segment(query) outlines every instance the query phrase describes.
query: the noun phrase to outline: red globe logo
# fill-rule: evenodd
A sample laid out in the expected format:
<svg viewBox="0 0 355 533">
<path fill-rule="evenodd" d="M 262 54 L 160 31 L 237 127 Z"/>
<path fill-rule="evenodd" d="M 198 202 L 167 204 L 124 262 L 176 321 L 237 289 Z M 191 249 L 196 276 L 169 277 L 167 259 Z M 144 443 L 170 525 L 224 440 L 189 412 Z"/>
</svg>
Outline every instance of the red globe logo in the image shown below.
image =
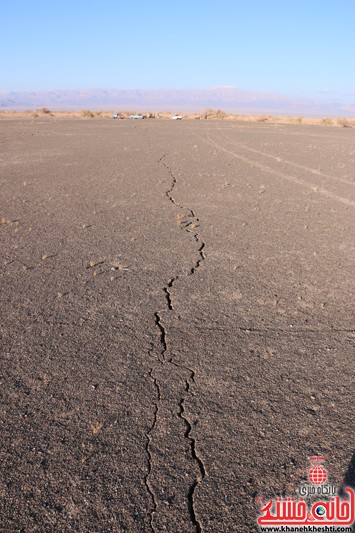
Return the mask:
<svg viewBox="0 0 355 533">
<path fill-rule="evenodd" d="M 325 483 L 327 479 L 327 472 L 323 466 L 322 465 L 318 466 L 318 465 L 311 469 L 308 476 L 311 483 L 318 485 L 321 485 Z"/>
</svg>

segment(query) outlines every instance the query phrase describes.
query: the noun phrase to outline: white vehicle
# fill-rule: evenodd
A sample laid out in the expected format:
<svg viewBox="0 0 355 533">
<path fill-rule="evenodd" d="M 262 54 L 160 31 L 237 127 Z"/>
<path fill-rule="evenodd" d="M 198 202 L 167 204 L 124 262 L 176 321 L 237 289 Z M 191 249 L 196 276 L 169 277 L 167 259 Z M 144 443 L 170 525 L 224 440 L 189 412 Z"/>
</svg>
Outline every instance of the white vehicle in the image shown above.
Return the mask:
<svg viewBox="0 0 355 533">
<path fill-rule="evenodd" d="M 182 120 L 182 116 L 180 115 L 175 114 L 174 116 L 173 114 L 172 118 L 171 116 L 172 120 Z"/>
</svg>

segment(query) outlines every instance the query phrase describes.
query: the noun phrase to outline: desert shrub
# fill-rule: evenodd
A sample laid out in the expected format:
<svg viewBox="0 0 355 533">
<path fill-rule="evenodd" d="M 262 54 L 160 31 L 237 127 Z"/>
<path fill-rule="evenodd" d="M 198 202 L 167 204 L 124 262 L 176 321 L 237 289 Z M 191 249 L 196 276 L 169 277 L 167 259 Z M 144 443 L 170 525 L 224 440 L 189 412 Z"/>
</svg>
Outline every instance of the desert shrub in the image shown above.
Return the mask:
<svg viewBox="0 0 355 533">
<path fill-rule="evenodd" d="M 81 116 L 84 118 L 94 118 L 95 116 L 93 112 L 89 110 L 82 110 L 81 112 Z"/>
<path fill-rule="evenodd" d="M 219 109 L 218 109 L 215 114 L 217 119 L 224 119 L 227 115 L 223 110 Z"/>
<path fill-rule="evenodd" d="M 210 108 L 208 108 L 203 111 L 202 116 L 205 118 L 220 119 L 224 119 L 227 115 L 223 110 L 219 109 L 215 110 Z"/>
<path fill-rule="evenodd" d="M 286 116 L 285 122 L 289 124 L 302 124 L 303 122 L 303 117 L 299 116 L 300 117 L 292 116 L 288 116 L 287 118 Z"/>
<path fill-rule="evenodd" d="M 333 125 L 333 120 L 331 118 L 327 117 L 326 117 L 322 119 L 321 124 L 325 126 L 328 126 Z"/>
<path fill-rule="evenodd" d="M 51 114 L 51 112 L 48 108 L 44 107 L 40 108 L 35 111 L 40 114 Z"/>
<path fill-rule="evenodd" d="M 339 117 L 337 120 L 337 124 L 342 127 L 351 127 L 349 120 L 343 117 Z"/>
</svg>

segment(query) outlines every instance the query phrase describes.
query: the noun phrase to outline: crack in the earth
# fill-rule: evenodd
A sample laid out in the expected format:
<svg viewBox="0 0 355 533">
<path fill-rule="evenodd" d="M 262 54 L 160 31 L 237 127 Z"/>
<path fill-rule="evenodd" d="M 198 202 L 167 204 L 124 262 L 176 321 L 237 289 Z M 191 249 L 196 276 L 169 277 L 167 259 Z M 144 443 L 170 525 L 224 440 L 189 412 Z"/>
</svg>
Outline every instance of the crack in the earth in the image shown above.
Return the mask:
<svg viewBox="0 0 355 533">
<path fill-rule="evenodd" d="M 196 440 L 190 435 L 192 430 L 192 425 L 185 413 L 184 405 L 185 397 L 181 399 L 179 406 L 180 410 L 179 413 L 179 417 L 183 420 L 186 427 L 184 435 L 190 442 L 191 456 L 197 463 L 200 471 L 200 475 L 194 481 L 190 487 L 188 494 L 188 505 L 191 518 L 195 526 L 198 533 L 200 533 L 202 530 L 200 523 L 196 516 L 194 505 L 194 493 L 198 484 L 202 482 L 206 475 L 206 471 L 202 460 L 197 453 L 196 448 Z M 190 384 L 189 380 L 185 380 L 185 389 L 186 393 L 190 393 Z M 194 382 L 194 372 L 189 378 Z"/>
<path fill-rule="evenodd" d="M 146 434 L 147 442 L 146 447 L 146 451 L 148 458 L 148 469 L 147 473 L 145 477 L 145 484 L 148 492 L 152 500 L 153 508 L 150 514 L 150 522 L 151 530 L 155 532 L 153 521 L 154 515 L 157 509 L 157 503 L 156 496 L 154 492 L 153 488 L 150 482 L 150 477 L 153 467 L 152 463 L 151 440 L 151 435 L 157 424 L 157 419 L 159 408 L 158 406 L 161 398 L 160 388 L 158 384 L 157 380 L 153 375 L 153 371 L 152 367 L 149 371 L 149 375 L 153 383 L 156 390 L 157 395 L 157 399 L 154 403 L 154 409 L 153 420 L 151 426 Z"/>
<path fill-rule="evenodd" d="M 173 355 L 168 359 L 165 357 L 168 352 L 167 339 L 167 332 L 160 314 L 157 310 L 154 314 L 155 324 L 159 331 L 160 347 L 160 354 L 158 359 L 161 364 L 167 363 L 189 372 L 189 378 L 185 380 L 185 393 L 179 402 L 179 409 L 178 416 L 183 422 L 186 428 L 184 434 L 184 438 L 188 440 L 190 445 L 191 458 L 197 463 L 199 473 L 189 488 L 187 495 L 187 504 L 191 522 L 195 527 L 198 533 L 202 531 L 201 525 L 196 515 L 194 504 L 194 495 L 197 487 L 206 476 L 206 472 L 204 464 L 202 460 L 197 453 L 196 448 L 196 440 L 190 435 L 193 428 L 185 412 L 184 404 L 187 394 L 193 394 L 190 390 L 190 385 L 195 383 L 195 373 L 191 368 L 181 365 L 175 361 Z M 181 227 L 187 232 L 192 233 L 193 237 L 199 246 L 198 250 L 199 258 L 191 268 L 187 275 L 193 275 L 200 266 L 202 261 L 206 258 L 204 253 L 205 243 L 200 240 L 198 232 L 194 231 L 198 224 L 199 220 L 196 216 L 193 210 L 182 205 L 175 200 L 172 193 L 177 181 L 170 167 L 163 160 L 166 154 L 159 159 L 158 163 L 163 165 L 171 177 L 172 182 L 170 188 L 166 191 L 166 195 L 172 204 L 182 210 L 183 213 L 178 215 L 179 223 Z M 156 378 L 153 375 L 153 368 L 149 373 L 157 392 L 157 400 L 155 404 L 155 408 L 152 426 L 146 435 L 147 441 L 146 451 L 148 456 L 148 472 L 146 478 L 146 483 L 147 489 L 153 502 L 153 509 L 150 516 L 150 525 L 153 532 L 154 528 L 153 522 L 154 515 L 157 511 L 157 501 L 153 490 L 149 480 L 152 470 L 151 438 L 151 434 L 156 426 L 159 408 L 160 396 L 160 388 Z M 174 310 L 171 290 L 175 282 L 179 279 L 179 274 L 170 279 L 162 289 L 164 293 L 167 311 L 170 313 Z"/>
<path fill-rule="evenodd" d="M 195 273 L 196 269 L 199 268 L 201 262 L 205 260 L 205 256 L 203 250 L 205 246 L 205 244 L 203 241 L 201 245 L 198 250 L 198 251 L 200 255 L 200 259 L 196 262 L 195 266 L 191 268 L 190 273 L 190 275 Z M 198 238 L 198 234 L 194 234 L 194 237 L 197 242 L 200 243 L 200 241 Z"/>
<path fill-rule="evenodd" d="M 178 279 L 178 276 L 174 277 L 175 278 L 170 279 L 166 286 L 163 289 L 166 295 L 167 305 L 169 310 L 173 310 L 172 299 L 169 289 L 173 287 L 174 282 Z"/>
<path fill-rule="evenodd" d="M 161 321 L 161 318 L 158 312 L 154 312 L 155 323 L 159 330 L 160 334 L 160 342 L 162 349 L 160 354 L 162 358 L 162 361 L 159 358 L 160 362 L 165 362 L 165 354 L 167 350 L 166 336 L 166 332 L 164 327 Z"/>
</svg>

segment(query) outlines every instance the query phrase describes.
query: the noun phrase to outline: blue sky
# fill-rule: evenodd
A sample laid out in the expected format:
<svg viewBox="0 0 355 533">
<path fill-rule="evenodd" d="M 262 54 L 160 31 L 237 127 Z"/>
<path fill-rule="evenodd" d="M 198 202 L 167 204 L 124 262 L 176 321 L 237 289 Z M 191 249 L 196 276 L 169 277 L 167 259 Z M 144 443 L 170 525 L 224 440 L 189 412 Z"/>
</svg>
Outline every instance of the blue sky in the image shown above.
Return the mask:
<svg viewBox="0 0 355 533">
<path fill-rule="evenodd" d="M 83 88 L 200 88 L 229 85 L 252 91 L 281 93 L 293 96 L 345 101 L 354 101 L 355 87 L 355 0 L 123 0 L 1 0 L 0 41 L 0 91 L 68 89 Z"/>
</svg>

